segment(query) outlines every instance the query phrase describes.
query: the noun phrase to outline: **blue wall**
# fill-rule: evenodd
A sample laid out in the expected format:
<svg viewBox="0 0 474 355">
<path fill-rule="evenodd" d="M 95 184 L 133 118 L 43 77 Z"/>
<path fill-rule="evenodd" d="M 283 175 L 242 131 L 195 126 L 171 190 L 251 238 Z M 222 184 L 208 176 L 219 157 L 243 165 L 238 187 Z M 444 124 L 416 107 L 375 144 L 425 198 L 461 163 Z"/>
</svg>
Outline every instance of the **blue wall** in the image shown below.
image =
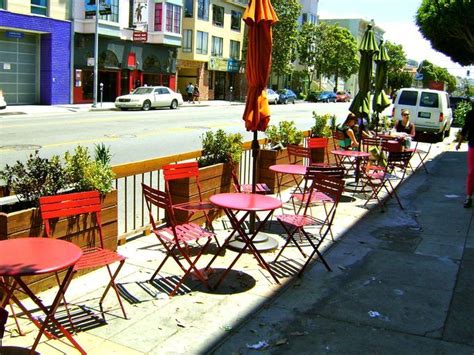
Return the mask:
<svg viewBox="0 0 474 355">
<path fill-rule="evenodd" d="M 70 94 L 71 62 L 71 23 L 68 21 L 61 21 L 39 16 L 31 16 L 11 13 L 7 11 L 0 11 L 0 26 L 19 31 L 23 30 L 26 31 L 31 30 L 36 31 L 47 32 L 40 36 L 41 55 L 40 62 L 40 103 L 45 105 L 62 104 L 67 104 L 71 102 Z"/>
</svg>

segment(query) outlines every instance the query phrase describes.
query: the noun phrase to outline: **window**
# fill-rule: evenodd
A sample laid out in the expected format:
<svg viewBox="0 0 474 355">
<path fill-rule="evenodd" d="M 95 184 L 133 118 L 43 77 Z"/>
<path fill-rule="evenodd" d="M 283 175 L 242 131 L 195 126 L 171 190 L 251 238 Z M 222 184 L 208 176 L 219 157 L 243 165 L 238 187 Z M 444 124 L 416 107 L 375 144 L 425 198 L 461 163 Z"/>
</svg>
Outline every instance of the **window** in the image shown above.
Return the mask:
<svg viewBox="0 0 474 355">
<path fill-rule="evenodd" d="M 181 17 L 181 7 L 173 4 L 167 3 L 166 6 L 166 32 L 180 33 L 180 29 L 181 23 L 180 25 Z"/>
<path fill-rule="evenodd" d="M 155 6 L 155 19 L 154 30 L 157 31 L 161 32 L 162 30 L 162 10 L 163 4 L 161 3 L 156 3 Z"/>
<path fill-rule="evenodd" d="M 208 21 L 209 19 L 209 0 L 198 0 L 198 18 L 202 20 Z"/>
<path fill-rule="evenodd" d="M 415 106 L 417 102 L 418 94 L 418 92 L 416 91 L 403 90 L 401 94 L 398 103 L 400 105 L 404 105 Z"/>
<path fill-rule="evenodd" d="M 34 14 L 42 15 L 47 16 L 48 9 L 48 5 L 47 0 L 31 0 L 31 13 Z"/>
<path fill-rule="evenodd" d="M 422 92 L 421 95 L 420 102 L 420 106 L 424 107 L 437 108 L 439 107 L 438 93 Z"/>
<path fill-rule="evenodd" d="M 206 32 L 197 31 L 196 46 L 196 53 L 199 54 L 207 54 L 208 52 L 208 33 Z"/>
<path fill-rule="evenodd" d="M 111 14 L 109 15 L 100 15 L 100 19 L 118 23 L 119 13 L 119 0 L 110 0 Z"/>
<path fill-rule="evenodd" d="M 213 36 L 212 39 L 212 48 L 211 55 L 214 56 L 222 57 L 223 55 L 223 38 Z"/>
<path fill-rule="evenodd" d="M 303 13 L 302 16 L 302 24 L 305 24 L 308 20 L 308 18 L 307 13 Z"/>
<path fill-rule="evenodd" d="M 182 51 L 185 52 L 192 52 L 192 39 L 193 31 L 191 30 L 183 30 L 183 34 Z"/>
<path fill-rule="evenodd" d="M 184 3 L 184 17 L 191 18 L 193 17 L 193 8 L 194 0 L 185 0 Z"/>
<path fill-rule="evenodd" d="M 237 11 L 233 11 L 232 9 L 231 14 L 231 29 L 234 30 L 240 31 L 241 29 L 241 25 L 242 13 Z"/>
<path fill-rule="evenodd" d="M 223 27 L 224 21 L 224 8 L 220 6 L 214 5 L 213 6 L 213 16 L 212 21 L 213 19 L 213 24 L 220 27 Z"/>
<path fill-rule="evenodd" d="M 233 59 L 238 60 L 240 59 L 240 42 L 236 41 L 230 40 L 230 55 L 229 57 Z"/>
<path fill-rule="evenodd" d="M 0 0 L 0 9 L 6 9 L 6 0 Z"/>
</svg>

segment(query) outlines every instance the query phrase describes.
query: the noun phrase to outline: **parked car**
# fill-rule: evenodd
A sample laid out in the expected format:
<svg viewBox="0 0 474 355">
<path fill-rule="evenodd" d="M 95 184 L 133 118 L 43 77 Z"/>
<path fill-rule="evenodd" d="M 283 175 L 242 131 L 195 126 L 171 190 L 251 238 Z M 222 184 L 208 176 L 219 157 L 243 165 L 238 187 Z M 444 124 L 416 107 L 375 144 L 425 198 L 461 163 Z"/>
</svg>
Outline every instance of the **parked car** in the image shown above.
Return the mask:
<svg viewBox="0 0 474 355">
<path fill-rule="evenodd" d="M 394 104 L 392 115 L 394 120 L 401 120 L 401 113 L 402 109 L 407 109 L 410 113 L 410 121 L 414 123 L 417 132 L 424 132 L 434 134 L 441 140 L 445 137 L 449 136 L 451 126 L 453 119 L 449 99 L 447 92 L 435 90 L 427 89 L 403 88 L 398 91 Z"/>
<path fill-rule="evenodd" d="M 291 102 L 294 104 L 297 97 L 295 93 L 292 90 L 288 89 L 283 89 L 278 91 L 279 95 L 279 101 L 277 102 L 284 104 L 288 104 L 286 103 Z"/>
<path fill-rule="evenodd" d="M 3 93 L 0 89 L 0 109 L 5 109 L 7 106 L 7 104 L 3 96 Z"/>
<path fill-rule="evenodd" d="M 334 92 L 330 91 L 324 91 L 320 93 L 317 100 L 319 102 L 327 102 L 325 103 L 332 102 L 336 102 L 337 98 L 336 94 Z"/>
<path fill-rule="evenodd" d="M 336 95 L 336 101 L 339 102 L 349 102 L 352 98 L 352 96 L 348 93 L 344 91 L 338 91 Z"/>
<path fill-rule="evenodd" d="M 162 86 L 146 86 L 142 87 L 139 87 L 129 94 L 117 97 L 115 101 L 115 106 L 123 111 L 132 108 L 143 109 L 141 110 L 147 111 L 152 108 L 159 107 L 171 107 L 169 108 L 174 109 L 183 104 L 183 99 L 181 94 L 175 92 L 170 88 Z"/>
<path fill-rule="evenodd" d="M 279 94 L 273 90 L 269 88 L 266 89 L 267 98 L 270 104 L 278 104 L 279 98 Z"/>
</svg>

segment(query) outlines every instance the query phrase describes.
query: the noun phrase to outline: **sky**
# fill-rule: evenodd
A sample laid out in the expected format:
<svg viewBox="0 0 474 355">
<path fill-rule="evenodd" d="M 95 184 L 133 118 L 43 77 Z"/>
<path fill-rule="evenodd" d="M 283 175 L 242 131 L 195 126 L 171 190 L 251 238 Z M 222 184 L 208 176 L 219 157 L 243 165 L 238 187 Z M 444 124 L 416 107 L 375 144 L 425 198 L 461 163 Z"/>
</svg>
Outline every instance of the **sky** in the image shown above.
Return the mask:
<svg viewBox="0 0 474 355">
<path fill-rule="evenodd" d="M 463 67 L 453 61 L 445 55 L 432 49 L 429 41 L 423 38 L 415 22 L 416 12 L 422 1 L 416 0 L 319 0 L 318 11 L 320 19 L 331 18 L 360 18 L 368 20 L 374 20 L 375 24 L 385 31 L 384 40 L 394 43 L 402 45 L 408 59 L 413 59 L 419 62 L 425 59 L 439 66 L 447 69 L 451 74 L 456 76 L 465 77 L 467 69 L 471 70 L 471 79 L 473 76 L 474 67 Z"/>
</svg>

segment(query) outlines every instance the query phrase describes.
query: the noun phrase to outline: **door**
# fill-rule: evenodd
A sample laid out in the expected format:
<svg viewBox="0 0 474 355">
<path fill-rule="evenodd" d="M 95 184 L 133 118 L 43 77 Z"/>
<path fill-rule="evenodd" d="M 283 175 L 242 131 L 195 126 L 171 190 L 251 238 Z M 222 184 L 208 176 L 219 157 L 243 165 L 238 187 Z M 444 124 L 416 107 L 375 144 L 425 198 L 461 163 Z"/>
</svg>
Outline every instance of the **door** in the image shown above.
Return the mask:
<svg viewBox="0 0 474 355">
<path fill-rule="evenodd" d="M 226 84 L 225 80 L 226 76 L 226 72 L 222 72 L 216 71 L 215 74 L 214 98 L 216 100 L 225 100 L 225 90 Z"/>
</svg>

